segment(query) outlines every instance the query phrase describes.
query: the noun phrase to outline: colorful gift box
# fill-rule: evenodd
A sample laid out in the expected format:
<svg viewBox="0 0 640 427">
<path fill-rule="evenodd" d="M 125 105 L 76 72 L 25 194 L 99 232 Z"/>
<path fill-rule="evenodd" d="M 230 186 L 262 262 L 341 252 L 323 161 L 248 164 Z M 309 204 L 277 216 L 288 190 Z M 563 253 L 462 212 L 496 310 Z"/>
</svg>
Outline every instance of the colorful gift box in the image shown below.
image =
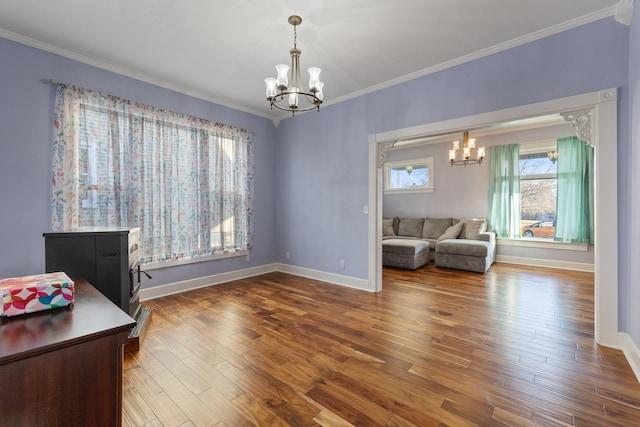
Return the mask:
<svg viewBox="0 0 640 427">
<path fill-rule="evenodd" d="M 2 304 L 0 308 L 0 316 L 13 316 L 67 306 L 74 303 L 74 283 L 64 272 L 57 272 L 37 275 L 19 277 L 0 280 L 0 300 Z"/>
</svg>

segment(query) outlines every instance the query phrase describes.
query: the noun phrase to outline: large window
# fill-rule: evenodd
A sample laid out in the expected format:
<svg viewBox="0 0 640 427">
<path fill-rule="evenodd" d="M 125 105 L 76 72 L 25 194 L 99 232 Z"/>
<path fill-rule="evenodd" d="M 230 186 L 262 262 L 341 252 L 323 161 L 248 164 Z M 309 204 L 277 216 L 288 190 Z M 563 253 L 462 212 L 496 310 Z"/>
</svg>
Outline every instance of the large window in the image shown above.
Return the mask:
<svg viewBox="0 0 640 427">
<path fill-rule="evenodd" d="M 534 237 L 547 238 L 564 243 L 593 244 L 594 222 L 593 208 L 594 194 L 594 148 L 575 137 L 565 137 L 556 139 L 557 149 L 553 147 L 553 141 L 527 144 L 511 144 L 490 147 L 488 210 L 488 219 L 498 237 L 503 238 Z"/>
<path fill-rule="evenodd" d="M 557 197 L 557 157 L 556 140 L 527 144 L 521 144 L 520 149 L 519 163 L 520 179 L 520 208 L 521 236 L 525 238 L 544 238 L 553 239 L 555 235 L 555 228 Z"/>
<path fill-rule="evenodd" d="M 148 264 L 161 262 L 194 260 L 242 253 L 250 248 L 252 230 L 253 190 L 252 132 L 140 104 L 84 89 L 60 85 L 57 92 L 54 125 L 52 230 L 82 227 L 141 227 L 141 262 Z"/>
</svg>

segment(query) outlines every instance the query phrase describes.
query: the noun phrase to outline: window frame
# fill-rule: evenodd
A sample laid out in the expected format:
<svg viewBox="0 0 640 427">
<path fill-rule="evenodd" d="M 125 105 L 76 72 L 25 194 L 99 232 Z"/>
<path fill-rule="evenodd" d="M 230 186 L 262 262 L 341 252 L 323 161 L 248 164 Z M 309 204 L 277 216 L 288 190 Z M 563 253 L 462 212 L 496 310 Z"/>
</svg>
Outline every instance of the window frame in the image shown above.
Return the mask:
<svg viewBox="0 0 640 427">
<path fill-rule="evenodd" d="M 384 165 L 384 186 L 383 190 L 384 194 L 397 194 L 420 193 L 429 193 L 434 191 L 434 173 L 433 169 L 434 161 L 433 157 L 424 158 L 398 161 L 392 162 L 386 162 Z M 405 169 L 408 167 L 414 168 L 423 167 L 427 169 L 427 185 L 407 188 L 400 188 L 392 187 L 391 180 L 391 170 L 396 169 Z"/>
</svg>

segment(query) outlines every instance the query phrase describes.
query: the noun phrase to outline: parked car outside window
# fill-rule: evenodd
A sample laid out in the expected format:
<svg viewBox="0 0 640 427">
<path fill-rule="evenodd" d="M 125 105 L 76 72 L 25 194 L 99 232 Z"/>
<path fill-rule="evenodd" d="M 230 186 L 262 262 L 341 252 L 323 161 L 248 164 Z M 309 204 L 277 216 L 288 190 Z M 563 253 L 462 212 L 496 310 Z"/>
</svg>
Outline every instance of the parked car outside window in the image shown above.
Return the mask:
<svg viewBox="0 0 640 427">
<path fill-rule="evenodd" d="M 522 236 L 525 237 L 554 238 L 555 234 L 555 221 L 540 221 L 523 227 Z"/>
</svg>

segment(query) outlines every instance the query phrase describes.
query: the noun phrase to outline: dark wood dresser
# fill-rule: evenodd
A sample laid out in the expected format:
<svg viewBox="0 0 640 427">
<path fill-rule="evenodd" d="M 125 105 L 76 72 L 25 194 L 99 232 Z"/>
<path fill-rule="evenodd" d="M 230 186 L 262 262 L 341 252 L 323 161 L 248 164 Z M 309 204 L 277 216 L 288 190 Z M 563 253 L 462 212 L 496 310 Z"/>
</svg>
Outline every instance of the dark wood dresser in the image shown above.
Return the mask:
<svg viewBox="0 0 640 427">
<path fill-rule="evenodd" d="M 120 426 L 122 419 L 122 373 L 124 348 L 130 329 L 136 324 L 132 318 L 83 279 L 75 279 L 75 303 L 73 307 L 62 308 L 4 319 L 0 319 L 0 424 L 10 426 Z"/>
</svg>

